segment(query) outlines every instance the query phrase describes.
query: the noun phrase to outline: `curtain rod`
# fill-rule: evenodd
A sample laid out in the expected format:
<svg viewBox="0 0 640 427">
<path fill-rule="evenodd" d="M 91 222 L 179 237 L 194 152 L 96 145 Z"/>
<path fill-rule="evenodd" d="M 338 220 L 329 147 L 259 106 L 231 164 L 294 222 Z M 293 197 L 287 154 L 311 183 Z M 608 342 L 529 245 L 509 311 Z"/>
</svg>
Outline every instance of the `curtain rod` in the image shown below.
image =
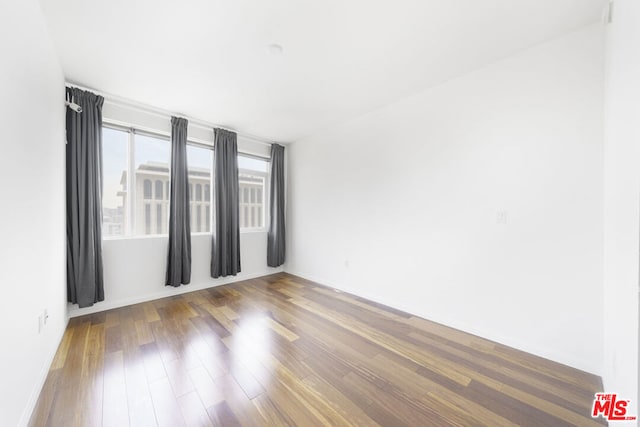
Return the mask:
<svg viewBox="0 0 640 427">
<path fill-rule="evenodd" d="M 190 124 L 203 129 L 210 130 L 218 128 L 234 132 L 240 137 L 252 140 L 255 142 L 270 146 L 275 142 L 262 137 L 242 132 L 242 133 L 230 128 L 222 126 L 202 120 L 193 118 L 185 115 L 172 112 L 118 96 L 110 94 L 71 82 L 66 82 L 66 86 L 88 91 L 92 92 L 105 98 L 105 102 L 117 105 L 125 106 L 143 112 L 149 113 L 159 117 L 168 118 L 173 116 L 186 118 Z"/>
</svg>

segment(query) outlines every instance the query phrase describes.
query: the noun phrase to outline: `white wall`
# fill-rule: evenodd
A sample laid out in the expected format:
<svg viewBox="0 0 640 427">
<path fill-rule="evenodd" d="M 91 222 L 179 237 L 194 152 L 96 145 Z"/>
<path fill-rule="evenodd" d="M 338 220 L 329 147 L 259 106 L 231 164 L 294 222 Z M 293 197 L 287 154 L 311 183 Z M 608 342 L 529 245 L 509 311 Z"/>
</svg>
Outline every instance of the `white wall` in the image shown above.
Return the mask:
<svg viewBox="0 0 640 427">
<path fill-rule="evenodd" d="M 168 237 L 164 236 L 144 237 L 108 240 L 103 241 L 103 253 L 105 300 L 88 308 L 79 309 L 75 306 L 70 306 L 69 314 L 71 317 L 150 300 L 211 287 L 279 272 L 283 268 L 271 268 L 266 265 L 267 232 L 247 232 L 240 235 L 242 272 L 235 276 L 217 279 L 210 278 L 211 236 L 202 234 L 192 235 L 192 274 L 191 283 L 177 288 L 164 286 L 167 256 Z"/>
<path fill-rule="evenodd" d="M 0 51 L 3 55 L 0 70 L 0 132 L 2 136 L 0 162 L 0 192 L 2 199 L 0 206 L 0 266 L 3 288 L 0 304 L 0 339 L 2 343 L 0 354 L 0 426 L 26 425 L 66 325 L 66 299 L 65 180 L 64 79 L 52 47 L 43 16 L 36 0 L 0 2 Z M 50 317 L 42 332 L 38 333 L 38 317 L 46 307 Z"/>
<path fill-rule="evenodd" d="M 289 147 L 288 259 L 285 270 L 524 350 L 598 374 L 602 373 L 602 274 L 603 33 L 599 24 L 538 46 L 484 68 L 295 143 Z M 497 211 L 507 211 L 507 224 L 497 224 Z"/>
<path fill-rule="evenodd" d="M 619 393 L 621 398 L 632 400 L 629 415 L 638 415 L 638 297 L 638 279 L 640 252 L 639 238 L 640 234 L 640 58 L 638 51 L 640 44 L 640 3 L 633 0 L 616 0 L 613 21 L 607 28 L 607 51 L 605 161 L 605 262 L 604 274 L 605 304 L 604 314 L 605 348 L 604 383 L 606 391 Z M 638 425 L 634 422 L 628 425 Z"/>
<path fill-rule="evenodd" d="M 118 239 L 108 239 L 103 241 L 103 256 L 105 300 L 87 308 L 80 309 L 75 305 L 69 305 L 69 315 L 72 317 L 154 299 L 275 273 L 283 270 L 283 267 L 275 268 L 268 267 L 266 262 L 267 242 L 267 231 L 241 232 L 240 242 L 242 271 L 237 276 L 215 279 L 210 277 L 211 236 L 203 234 L 192 234 L 192 275 L 190 284 L 176 288 L 164 286 L 167 258 L 168 236 L 137 237 Z M 120 124 L 170 135 L 171 128 L 170 119 L 164 115 L 145 111 L 134 105 L 128 105 L 124 102 L 106 100 L 103 112 L 103 119 Z M 270 155 L 270 145 L 238 136 L 238 151 L 265 157 Z M 213 144 L 213 129 L 189 124 L 188 135 L 199 142 Z"/>
</svg>

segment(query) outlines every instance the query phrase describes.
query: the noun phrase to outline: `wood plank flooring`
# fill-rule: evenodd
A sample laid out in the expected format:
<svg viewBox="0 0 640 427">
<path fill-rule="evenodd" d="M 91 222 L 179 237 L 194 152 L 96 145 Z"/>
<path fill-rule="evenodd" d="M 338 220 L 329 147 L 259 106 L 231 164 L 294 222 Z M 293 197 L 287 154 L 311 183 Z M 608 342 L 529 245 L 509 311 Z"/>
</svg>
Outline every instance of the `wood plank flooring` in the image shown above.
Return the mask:
<svg viewBox="0 0 640 427">
<path fill-rule="evenodd" d="M 71 319 L 31 419 L 32 426 L 317 426 L 363 425 L 368 426 L 592 426 L 607 424 L 589 417 L 594 393 L 603 390 L 599 377 L 509 348 L 285 273 L 260 278 Z"/>
</svg>

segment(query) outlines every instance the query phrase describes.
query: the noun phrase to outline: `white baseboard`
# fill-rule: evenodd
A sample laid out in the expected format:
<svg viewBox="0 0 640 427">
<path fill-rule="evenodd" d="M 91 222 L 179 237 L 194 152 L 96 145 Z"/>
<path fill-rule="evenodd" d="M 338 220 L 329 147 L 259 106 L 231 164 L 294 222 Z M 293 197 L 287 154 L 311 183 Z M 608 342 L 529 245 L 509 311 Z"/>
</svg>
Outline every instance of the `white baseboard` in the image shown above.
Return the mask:
<svg viewBox="0 0 640 427">
<path fill-rule="evenodd" d="M 57 345 L 54 346 L 47 356 L 40 370 L 37 381 L 35 383 L 26 405 L 21 416 L 18 426 L 21 427 L 27 427 L 34 410 L 41 392 L 46 380 L 51 366 L 61 342 L 67 327 L 69 319 L 67 318 L 65 324 L 59 333 L 59 336 L 57 340 Z"/>
<path fill-rule="evenodd" d="M 347 286 L 337 285 L 323 279 L 291 270 L 285 268 L 285 272 L 317 283 L 321 285 L 326 286 L 364 298 L 369 300 L 439 324 L 489 340 L 510 347 L 565 365 L 598 376 L 602 375 L 586 363 L 571 356 L 552 351 L 518 340 L 488 331 L 466 323 L 447 318 L 440 318 L 430 313 L 419 312 L 415 308 L 402 305 L 368 292 L 363 292 L 358 289 L 354 289 Z"/>
<path fill-rule="evenodd" d="M 163 298 L 206 289 L 225 285 L 241 281 L 248 280 L 282 272 L 282 267 L 260 272 L 228 277 L 214 283 L 209 282 L 205 283 L 184 285 L 176 288 L 167 286 L 163 290 L 148 294 L 140 295 L 135 297 L 110 301 L 104 301 L 97 303 L 93 306 L 85 308 L 78 308 L 70 303 L 68 312 L 70 318 L 72 318 L 131 305 Z"/>
</svg>

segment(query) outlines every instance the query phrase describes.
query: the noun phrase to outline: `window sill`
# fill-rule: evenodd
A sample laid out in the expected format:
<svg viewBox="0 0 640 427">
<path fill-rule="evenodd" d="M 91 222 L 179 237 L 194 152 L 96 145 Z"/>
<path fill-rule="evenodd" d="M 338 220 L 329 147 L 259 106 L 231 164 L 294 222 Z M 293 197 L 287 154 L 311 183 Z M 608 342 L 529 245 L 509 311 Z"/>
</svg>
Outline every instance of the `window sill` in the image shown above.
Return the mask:
<svg viewBox="0 0 640 427">
<path fill-rule="evenodd" d="M 262 233 L 266 233 L 269 231 L 265 228 L 241 228 L 240 231 L 241 234 Z"/>
<path fill-rule="evenodd" d="M 164 239 L 168 238 L 168 234 L 162 234 L 158 235 L 146 235 L 124 236 L 103 236 L 102 241 L 114 241 L 135 240 L 158 239 Z M 253 234 L 266 233 L 269 231 L 265 228 L 247 228 L 245 229 L 240 229 L 240 234 Z M 211 236 L 211 232 L 196 232 L 191 234 L 192 237 L 197 236 Z"/>
<path fill-rule="evenodd" d="M 135 240 L 142 240 L 162 238 L 168 238 L 168 234 L 161 234 L 159 235 L 146 235 L 124 236 L 103 236 L 103 241 L 114 241 Z"/>
</svg>

